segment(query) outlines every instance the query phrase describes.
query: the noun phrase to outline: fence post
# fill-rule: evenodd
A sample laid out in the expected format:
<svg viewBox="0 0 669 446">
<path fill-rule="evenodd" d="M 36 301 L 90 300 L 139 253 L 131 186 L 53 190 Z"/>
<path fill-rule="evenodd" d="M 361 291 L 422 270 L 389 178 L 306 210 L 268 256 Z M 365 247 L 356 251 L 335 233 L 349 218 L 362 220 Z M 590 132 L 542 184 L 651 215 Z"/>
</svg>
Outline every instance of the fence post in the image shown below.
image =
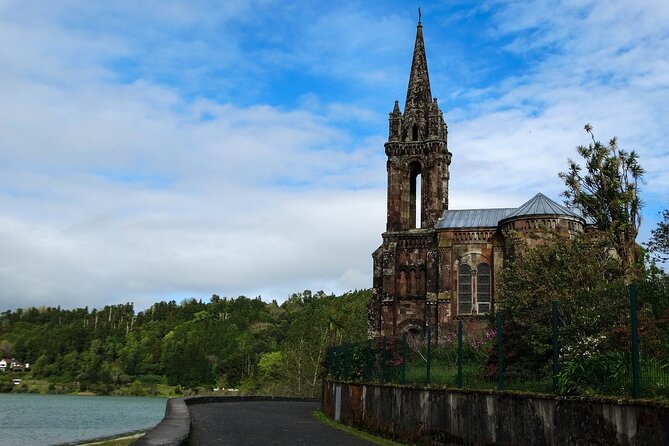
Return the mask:
<svg viewBox="0 0 669 446">
<path fill-rule="evenodd" d="M 331 359 L 332 363 L 332 373 L 333 377 L 338 380 L 340 375 L 340 366 L 338 356 L 338 351 L 339 347 L 334 345 L 331 349 L 331 353 L 332 357 Z"/>
<path fill-rule="evenodd" d="M 497 336 L 497 388 L 501 391 L 504 387 L 504 362 L 503 339 L 503 314 L 500 310 L 496 314 Z"/>
<path fill-rule="evenodd" d="M 426 364 L 426 385 L 430 385 L 431 360 L 431 330 L 429 326 L 427 328 L 427 341 Z"/>
<path fill-rule="evenodd" d="M 382 381 L 385 382 L 387 381 L 387 338 L 385 335 L 383 338 L 383 345 L 382 366 Z"/>
<path fill-rule="evenodd" d="M 327 374 L 332 376 L 332 368 L 333 363 L 332 358 L 332 349 L 333 347 L 332 346 L 328 348 L 327 353 Z"/>
<path fill-rule="evenodd" d="M 637 303 L 637 288 L 636 284 L 630 284 L 629 288 L 630 300 L 631 344 L 632 376 L 632 398 L 640 398 L 640 362 L 639 349 L 638 326 Z"/>
<path fill-rule="evenodd" d="M 457 368 L 456 383 L 456 387 L 463 387 L 462 364 L 462 320 L 458 320 L 457 343 Z"/>
<path fill-rule="evenodd" d="M 344 380 L 349 380 L 350 376 L 350 349 L 348 346 L 344 345 L 344 368 L 343 372 L 344 376 Z"/>
<path fill-rule="evenodd" d="M 406 374 L 407 352 L 407 333 L 405 332 L 403 333 L 402 342 L 402 359 L 401 380 L 401 384 L 405 384 L 406 380 Z"/>
<path fill-rule="evenodd" d="M 558 378 L 559 374 L 559 356 L 558 333 L 558 301 L 553 301 L 551 305 L 551 317 L 552 339 L 552 376 L 553 390 L 555 393 L 559 393 L 559 382 Z"/>
<path fill-rule="evenodd" d="M 367 341 L 367 352 L 365 368 L 365 381 L 371 381 L 372 379 L 372 360 L 373 356 L 372 347 L 372 343 L 371 339 Z"/>
</svg>

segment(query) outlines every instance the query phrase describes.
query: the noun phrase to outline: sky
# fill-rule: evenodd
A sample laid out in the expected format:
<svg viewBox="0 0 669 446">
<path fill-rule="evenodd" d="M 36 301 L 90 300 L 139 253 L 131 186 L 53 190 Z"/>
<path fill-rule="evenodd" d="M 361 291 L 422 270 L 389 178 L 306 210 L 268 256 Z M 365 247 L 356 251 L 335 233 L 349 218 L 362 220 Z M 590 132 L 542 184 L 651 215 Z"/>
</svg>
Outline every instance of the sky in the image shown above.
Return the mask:
<svg viewBox="0 0 669 446">
<path fill-rule="evenodd" d="M 403 109 L 416 30 L 418 4 L 399 0 L 339 1 L 248 0 L 186 1 L 0 0 L 0 311 L 30 306 L 95 307 L 132 301 L 139 310 L 161 300 L 243 295 L 281 302 L 292 293 L 307 289 L 338 293 L 372 286 L 371 253 L 379 246 L 385 226 L 387 118 L 397 98 Z M 646 173 L 641 195 L 645 203 L 639 241 L 646 241 L 669 202 L 669 9 L 666 0 L 454 0 L 420 2 L 431 86 L 448 122 L 451 158 L 449 208 L 517 207 L 540 191 L 560 203 L 564 186 L 557 173 L 568 169 L 567 158 L 577 159 L 576 146 L 591 142 L 583 127 L 588 122 L 603 143 L 616 135 L 621 148 L 637 151 Z"/>
</svg>

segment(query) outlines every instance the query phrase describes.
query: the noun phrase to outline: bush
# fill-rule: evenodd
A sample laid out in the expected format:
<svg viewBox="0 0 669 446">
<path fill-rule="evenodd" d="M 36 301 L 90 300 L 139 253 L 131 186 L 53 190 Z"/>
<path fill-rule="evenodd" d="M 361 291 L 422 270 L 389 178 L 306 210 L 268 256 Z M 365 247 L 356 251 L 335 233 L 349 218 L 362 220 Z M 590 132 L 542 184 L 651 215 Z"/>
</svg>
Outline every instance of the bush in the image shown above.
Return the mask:
<svg viewBox="0 0 669 446">
<path fill-rule="evenodd" d="M 610 351 L 608 352 L 595 352 L 591 354 L 582 355 L 566 361 L 561 364 L 559 376 L 559 383 L 561 391 L 568 394 L 591 395 L 595 394 L 622 395 L 628 394 L 629 388 L 629 381 L 627 373 L 630 366 L 629 353 Z"/>
</svg>

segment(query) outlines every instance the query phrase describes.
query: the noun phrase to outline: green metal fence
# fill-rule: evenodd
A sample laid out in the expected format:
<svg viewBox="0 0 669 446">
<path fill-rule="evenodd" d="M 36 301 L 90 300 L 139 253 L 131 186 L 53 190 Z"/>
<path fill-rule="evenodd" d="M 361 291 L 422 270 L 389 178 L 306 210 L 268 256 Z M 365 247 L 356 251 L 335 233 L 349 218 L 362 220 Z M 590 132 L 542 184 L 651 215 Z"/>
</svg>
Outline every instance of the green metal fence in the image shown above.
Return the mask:
<svg viewBox="0 0 669 446">
<path fill-rule="evenodd" d="M 633 381 L 632 392 L 635 397 L 653 398 L 657 397 L 669 399 L 669 302 L 666 291 L 650 289 L 641 285 L 638 290 L 633 286 L 630 294 L 632 327 L 631 331 L 632 341 L 632 377 Z"/>
<path fill-rule="evenodd" d="M 641 397 L 669 399 L 669 302 L 664 298 L 655 298 L 649 293 L 638 293 L 636 286 L 630 286 L 630 315 L 621 315 L 621 341 L 614 345 L 575 357 L 560 344 L 566 339 L 558 323 L 560 308 L 557 302 L 551 304 L 548 334 L 545 339 L 533 340 L 532 355 L 507 332 L 507 322 L 502 311 L 487 319 L 463 319 L 425 328 L 421 334 L 406 334 L 398 338 L 383 338 L 331 347 L 328 353 L 327 371 L 330 377 L 337 380 L 358 382 L 376 382 L 478 389 L 500 389 L 562 394 L 583 393 L 637 398 Z"/>
</svg>

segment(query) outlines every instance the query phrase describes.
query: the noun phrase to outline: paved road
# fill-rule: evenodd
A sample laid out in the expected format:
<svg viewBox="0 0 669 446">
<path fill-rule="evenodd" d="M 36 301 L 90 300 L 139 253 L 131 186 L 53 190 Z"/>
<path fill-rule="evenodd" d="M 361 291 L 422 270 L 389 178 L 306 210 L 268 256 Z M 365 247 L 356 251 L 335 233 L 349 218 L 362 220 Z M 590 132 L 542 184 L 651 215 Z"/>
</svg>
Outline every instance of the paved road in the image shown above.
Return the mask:
<svg viewBox="0 0 669 446">
<path fill-rule="evenodd" d="M 247 402 L 235 402 L 196 404 L 189 406 L 192 423 L 190 444 L 196 446 L 218 445 L 225 446 L 287 445 L 348 446 L 368 446 L 374 444 L 319 422 L 313 417 L 313 411 L 319 407 L 318 403 L 306 402 L 249 401 Z"/>
</svg>

